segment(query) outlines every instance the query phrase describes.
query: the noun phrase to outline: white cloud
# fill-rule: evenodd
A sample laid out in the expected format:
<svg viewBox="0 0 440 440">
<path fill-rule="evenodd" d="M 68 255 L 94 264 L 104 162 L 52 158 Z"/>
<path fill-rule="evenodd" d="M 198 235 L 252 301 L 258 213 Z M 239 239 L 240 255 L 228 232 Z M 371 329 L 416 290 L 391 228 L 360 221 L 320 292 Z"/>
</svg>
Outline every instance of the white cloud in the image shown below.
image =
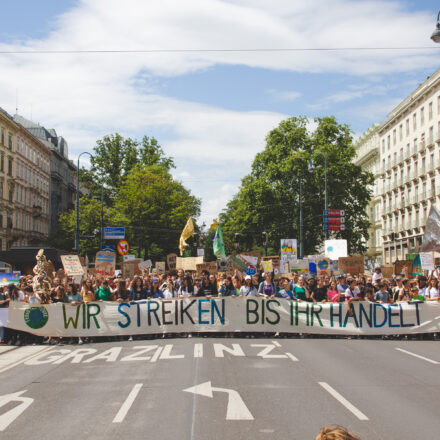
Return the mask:
<svg viewBox="0 0 440 440">
<path fill-rule="evenodd" d="M 200 177 L 199 183 L 181 175 L 196 194 L 204 198 L 204 216 L 214 216 L 237 187 L 239 180 L 248 170 L 254 154 L 264 147 L 264 136 L 287 115 L 271 112 L 240 112 L 163 97 L 157 91 L 157 76 L 175 76 L 224 64 L 306 72 L 341 72 L 367 76 L 438 66 L 433 52 L 401 51 L 337 51 L 332 52 L 213 52 L 134 54 L 70 54 L 0 55 L 0 105 L 10 111 L 15 108 L 15 90 L 19 92 L 21 114 L 29 118 L 28 110 L 32 104 L 33 119 L 48 127 L 53 127 L 68 140 L 72 157 L 85 150 L 91 150 L 97 138 L 117 130 L 127 136 L 139 136 L 145 133 L 158 137 L 168 154 L 175 156 L 180 172 Z M 328 1 L 278 0 L 268 1 L 172 0 L 149 1 L 139 0 L 81 0 L 78 5 L 58 18 L 51 33 L 43 39 L 0 45 L 0 50 L 177 49 L 335 47 L 395 46 L 398 34 L 398 46 L 428 45 L 433 19 L 428 13 L 407 12 L 399 2 L 333 0 L 329 9 Z M 296 100 L 299 92 L 293 91 L 278 92 L 278 99 Z M 348 100 L 350 95 L 346 94 L 335 98 Z"/>
<path fill-rule="evenodd" d="M 302 93 L 298 91 L 287 91 L 272 89 L 271 89 L 267 92 L 271 95 L 276 99 L 282 101 L 292 101 L 296 100 L 303 95 L 302 94 Z"/>
</svg>

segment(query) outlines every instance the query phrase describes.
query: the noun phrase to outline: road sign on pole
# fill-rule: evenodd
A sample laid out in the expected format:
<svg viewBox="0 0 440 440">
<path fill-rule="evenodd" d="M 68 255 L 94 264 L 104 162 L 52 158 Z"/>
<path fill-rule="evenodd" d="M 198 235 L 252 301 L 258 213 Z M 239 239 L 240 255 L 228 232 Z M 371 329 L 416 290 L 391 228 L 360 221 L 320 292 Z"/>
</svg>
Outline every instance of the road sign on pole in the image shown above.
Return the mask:
<svg viewBox="0 0 440 440">
<path fill-rule="evenodd" d="M 104 229 L 104 240 L 111 239 L 118 240 L 125 239 L 125 227 L 107 227 L 105 228 Z"/>
<path fill-rule="evenodd" d="M 345 231 L 345 210 L 323 210 L 323 227 L 324 231 Z"/>
</svg>

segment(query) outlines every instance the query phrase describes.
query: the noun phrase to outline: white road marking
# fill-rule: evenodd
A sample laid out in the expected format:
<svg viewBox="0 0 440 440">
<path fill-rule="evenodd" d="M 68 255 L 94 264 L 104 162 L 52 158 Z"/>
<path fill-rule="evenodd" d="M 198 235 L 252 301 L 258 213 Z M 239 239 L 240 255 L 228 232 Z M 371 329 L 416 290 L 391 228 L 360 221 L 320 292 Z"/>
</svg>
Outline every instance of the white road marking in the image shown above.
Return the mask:
<svg viewBox="0 0 440 440">
<path fill-rule="evenodd" d="M 0 431 L 3 431 L 18 417 L 33 403 L 34 399 L 27 397 L 22 397 L 20 396 L 28 390 L 24 390 L 22 391 L 6 395 L 0 396 L 0 407 L 4 406 L 11 402 L 20 402 L 20 405 L 16 406 L 0 416 Z"/>
<path fill-rule="evenodd" d="M 173 355 L 171 353 L 172 347 L 173 349 L 173 344 L 168 344 L 164 346 L 162 351 L 160 355 L 160 359 L 181 359 L 185 357 L 183 354 L 179 354 Z"/>
<path fill-rule="evenodd" d="M 127 398 L 121 407 L 113 420 L 113 423 L 121 423 L 124 419 L 126 415 L 131 407 L 139 392 L 143 384 L 141 383 L 135 385 L 129 394 Z"/>
<path fill-rule="evenodd" d="M 4 353 L 0 358 L 0 373 L 8 370 L 35 357 L 41 353 L 51 350 L 54 347 L 29 346 L 25 346 L 9 352 Z"/>
<path fill-rule="evenodd" d="M 4 353 L 11 350 L 18 348 L 14 346 L 0 346 L 0 354 Z"/>
<path fill-rule="evenodd" d="M 203 356 L 203 344 L 201 343 L 196 343 L 194 346 L 194 358 L 202 358 Z"/>
<path fill-rule="evenodd" d="M 245 354 L 239 344 L 232 344 L 232 348 L 230 348 L 223 344 L 219 343 L 214 343 L 213 345 L 214 347 L 215 357 L 219 357 L 223 358 L 224 356 L 224 352 L 226 352 L 234 356 L 245 356 Z"/>
<path fill-rule="evenodd" d="M 161 355 L 162 347 L 159 346 L 156 351 L 153 355 L 150 362 L 156 362 L 159 357 L 160 353 Z"/>
<path fill-rule="evenodd" d="M 251 347 L 265 347 L 258 354 L 257 352 L 257 356 L 261 357 L 264 359 L 284 358 L 288 357 L 284 354 L 268 354 L 276 348 L 276 346 L 272 344 L 251 344 Z"/>
<path fill-rule="evenodd" d="M 297 358 L 292 354 L 288 352 L 285 353 L 292 361 L 297 362 L 300 360 Z"/>
<path fill-rule="evenodd" d="M 319 382 L 319 386 L 320 385 L 330 394 L 344 406 L 351 412 L 360 420 L 365 421 L 369 420 L 369 418 L 347 400 L 333 388 L 328 384 L 325 382 Z"/>
<path fill-rule="evenodd" d="M 281 345 L 278 341 L 274 340 L 270 342 L 277 347 L 281 347 Z"/>
<path fill-rule="evenodd" d="M 213 398 L 213 392 L 223 392 L 228 394 L 228 402 L 227 407 L 226 420 L 254 420 L 253 416 L 249 410 L 238 392 L 234 390 L 222 388 L 212 387 L 211 382 L 209 381 L 183 390 L 183 391 L 211 398 Z"/>
<path fill-rule="evenodd" d="M 411 352 L 400 348 L 396 348 L 396 350 L 407 354 L 412 356 L 426 361 L 433 364 L 440 364 L 440 362 L 438 361 L 433 360 L 417 354 Z"/>
</svg>

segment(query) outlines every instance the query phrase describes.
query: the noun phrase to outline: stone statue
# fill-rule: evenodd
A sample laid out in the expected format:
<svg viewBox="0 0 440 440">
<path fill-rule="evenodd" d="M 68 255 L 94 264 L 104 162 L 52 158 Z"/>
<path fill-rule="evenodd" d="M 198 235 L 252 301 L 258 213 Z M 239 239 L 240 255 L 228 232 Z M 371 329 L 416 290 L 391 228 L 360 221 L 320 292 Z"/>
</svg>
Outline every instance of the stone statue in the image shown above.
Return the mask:
<svg viewBox="0 0 440 440">
<path fill-rule="evenodd" d="M 50 292 L 52 287 L 52 283 L 54 276 L 54 267 L 51 261 L 47 261 L 43 249 L 40 249 L 36 256 L 37 263 L 33 269 L 34 274 L 33 281 L 33 288 L 34 294 L 38 294 L 40 298 L 42 303 L 49 303 L 51 298 L 50 297 Z"/>
</svg>

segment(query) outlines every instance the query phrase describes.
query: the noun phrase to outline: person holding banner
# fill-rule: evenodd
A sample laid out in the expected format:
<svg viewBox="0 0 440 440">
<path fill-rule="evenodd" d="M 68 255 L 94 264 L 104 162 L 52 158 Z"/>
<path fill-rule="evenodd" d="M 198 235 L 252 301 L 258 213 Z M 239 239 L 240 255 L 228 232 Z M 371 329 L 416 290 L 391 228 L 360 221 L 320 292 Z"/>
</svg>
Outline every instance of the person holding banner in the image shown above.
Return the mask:
<svg viewBox="0 0 440 440">
<path fill-rule="evenodd" d="M 129 297 L 130 301 L 136 301 L 144 299 L 147 297 L 145 289 L 143 287 L 143 281 L 141 277 L 136 276 L 133 280 L 131 284 L 131 288 L 129 292 Z"/>
<path fill-rule="evenodd" d="M 107 280 L 102 281 L 102 285 L 97 288 L 96 292 L 96 296 L 97 300 L 102 301 L 109 301 L 113 300 L 113 294 L 110 289 L 108 284 L 109 284 Z"/>
<path fill-rule="evenodd" d="M 400 302 L 409 302 L 411 299 L 411 293 L 409 279 L 405 278 L 402 282 L 401 288 L 400 289 L 398 293 L 398 299 L 396 299 Z"/>
<path fill-rule="evenodd" d="M 310 295 L 307 284 L 306 284 L 304 276 L 300 276 L 298 280 L 298 284 L 293 288 L 293 293 L 295 298 L 300 301 L 307 301 L 310 299 Z"/>
<path fill-rule="evenodd" d="M 436 278 L 431 278 L 431 279 L 428 284 L 426 299 L 428 301 L 440 301 L 440 295 L 438 287 L 438 279 Z"/>
<path fill-rule="evenodd" d="M 250 297 L 256 296 L 258 291 L 256 287 L 252 284 L 252 279 L 250 275 L 246 275 L 243 286 L 240 288 L 239 293 L 240 296 L 252 296 Z"/>
<path fill-rule="evenodd" d="M 153 299 L 162 298 L 163 300 L 164 296 L 164 295 L 162 291 L 159 287 L 159 279 L 155 278 L 152 279 L 152 285 L 151 296 Z"/>
<path fill-rule="evenodd" d="M 182 283 L 178 291 L 178 297 L 181 298 L 192 296 L 196 296 L 197 292 L 197 288 L 195 286 L 193 282 L 193 278 L 190 276 L 184 276 L 183 279 Z"/>
<path fill-rule="evenodd" d="M 259 286 L 257 296 L 263 296 L 267 298 L 274 296 L 277 294 L 277 289 L 275 284 L 272 280 L 272 272 L 265 272 L 264 275 L 264 281 L 261 282 Z"/>
<path fill-rule="evenodd" d="M 236 288 L 234 286 L 231 277 L 227 277 L 224 283 L 220 286 L 219 295 L 220 296 L 224 297 L 229 296 L 236 296 L 237 294 Z"/>
<path fill-rule="evenodd" d="M 290 282 L 288 279 L 284 279 L 282 282 L 282 286 L 283 288 L 278 292 L 277 297 L 287 299 L 293 300 L 297 300 L 294 296 L 292 291 L 291 288 Z"/>
</svg>

